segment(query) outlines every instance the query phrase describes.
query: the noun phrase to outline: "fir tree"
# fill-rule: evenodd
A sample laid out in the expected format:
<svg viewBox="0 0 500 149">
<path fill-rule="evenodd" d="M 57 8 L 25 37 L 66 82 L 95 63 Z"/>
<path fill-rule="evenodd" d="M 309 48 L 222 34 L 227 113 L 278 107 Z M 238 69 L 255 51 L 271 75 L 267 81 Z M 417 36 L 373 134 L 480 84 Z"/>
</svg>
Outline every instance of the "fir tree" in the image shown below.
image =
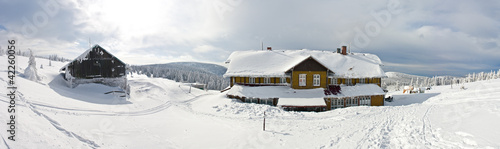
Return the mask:
<svg viewBox="0 0 500 149">
<path fill-rule="evenodd" d="M 39 76 L 37 71 L 35 57 L 33 56 L 33 52 L 30 52 L 29 63 L 28 61 L 28 66 L 25 70 L 24 74 L 27 79 L 34 81 L 40 81 L 41 79 L 41 77 Z"/>
</svg>

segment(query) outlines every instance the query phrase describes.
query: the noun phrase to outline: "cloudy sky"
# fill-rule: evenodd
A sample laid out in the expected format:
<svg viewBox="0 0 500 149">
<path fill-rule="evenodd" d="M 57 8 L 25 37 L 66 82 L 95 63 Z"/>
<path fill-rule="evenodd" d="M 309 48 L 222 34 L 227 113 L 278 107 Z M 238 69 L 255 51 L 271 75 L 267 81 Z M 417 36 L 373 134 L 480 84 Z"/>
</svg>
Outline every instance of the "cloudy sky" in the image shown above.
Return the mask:
<svg viewBox="0 0 500 149">
<path fill-rule="evenodd" d="M 223 62 L 233 50 L 260 50 L 262 41 L 265 47 L 270 46 L 274 49 L 299 49 L 334 50 L 342 45 L 351 45 L 352 52 L 361 52 L 377 54 L 385 64 L 384 70 L 430 76 L 435 75 L 453 75 L 458 76 L 473 72 L 496 70 L 500 69 L 500 1 L 496 0 L 473 1 L 467 0 L 444 0 L 440 1 L 430 0 L 413 1 L 405 0 L 361 0 L 357 1 L 341 0 L 316 0 L 310 1 L 288 0 L 145 0 L 138 1 L 122 0 L 0 0 L 0 41 L 5 41 L 0 46 L 5 49 L 8 39 L 16 39 L 18 48 L 31 49 L 38 55 L 56 54 L 71 59 L 79 55 L 89 47 L 89 38 L 92 44 L 99 44 L 127 63 L 132 64 L 140 64 L 163 63 L 179 61 L 193 61 L 217 63 Z"/>
</svg>

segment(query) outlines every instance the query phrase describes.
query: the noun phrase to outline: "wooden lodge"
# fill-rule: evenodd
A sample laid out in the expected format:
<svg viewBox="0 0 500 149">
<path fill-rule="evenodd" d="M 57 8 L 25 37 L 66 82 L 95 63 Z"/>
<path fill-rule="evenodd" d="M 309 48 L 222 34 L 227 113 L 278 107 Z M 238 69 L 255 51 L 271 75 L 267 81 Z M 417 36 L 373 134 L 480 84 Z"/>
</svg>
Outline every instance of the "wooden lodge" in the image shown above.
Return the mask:
<svg viewBox="0 0 500 149">
<path fill-rule="evenodd" d="M 103 48 L 99 45 L 95 45 L 83 53 L 75 59 L 64 66 L 59 70 L 64 73 L 64 79 L 68 81 L 69 86 L 74 87 L 75 84 L 88 83 L 95 83 L 97 82 L 112 86 L 118 86 L 119 84 L 126 83 L 126 64 Z"/>
<path fill-rule="evenodd" d="M 230 86 L 233 87 L 237 85 L 239 88 L 271 86 L 284 86 L 294 90 L 323 89 L 324 91 L 321 97 L 324 101 L 324 105 L 310 106 L 307 101 L 312 101 L 313 98 L 303 97 L 300 95 L 295 95 L 303 99 L 294 101 L 302 103 L 293 106 L 287 105 L 281 105 L 284 109 L 320 111 L 353 106 L 384 106 L 384 100 L 383 99 L 385 94 L 381 88 L 381 78 L 386 77 L 384 72 L 380 67 L 382 64 L 380 60 L 376 55 L 363 53 L 345 53 L 346 47 L 344 46 L 341 53 L 328 51 L 300 50 L 274 51 L 238 51 L 233 53 L 225 63 L 229 64 L 228 70 L 224 76 L 230 78 Z M 261 93 L 254 93 L 248 94 L 257 97 L 246 97 L 245 93 L 230 91 L 227 94 L 228 98 L 237 97 L 243 102 L 247 102 L 247 99 L 252 98 L 262 99 L 263 94 L 269 94 L 269 87 Z M 278 101 L 274 106 L 280 106 L 279 101 L 280 97 L 271 96 Z M 295 98 L 293 96 L 285 98 Z M 366 86 L 370 84 L 375 86 Z M 319 97 L 316 94 L 314 98 Z"/>
</svg>

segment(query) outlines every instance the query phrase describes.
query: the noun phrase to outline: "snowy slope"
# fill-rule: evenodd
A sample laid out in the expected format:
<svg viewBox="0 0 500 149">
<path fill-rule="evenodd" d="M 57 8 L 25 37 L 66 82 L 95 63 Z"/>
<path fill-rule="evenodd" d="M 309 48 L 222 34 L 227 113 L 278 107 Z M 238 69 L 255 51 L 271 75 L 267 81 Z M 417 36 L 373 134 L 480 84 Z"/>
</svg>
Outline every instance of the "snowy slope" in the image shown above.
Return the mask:
<svg viewBox="0 0 500 149">
<path fill-rule="evenodd" d="M 223 78 L 223 74 L 226 72 L 227 68 L 219 65 L 213 64 L 193 62 L 174 62 L 176 63 L 159 64 L 145 65 L 135 66 L 131 66 L 133 72 L 138 72 L 142 74 L 159 78 L 164 78 L 174 80 L 178 82 L 194 83 L 198 83 L 207 84 L 207 88 L 215 90 L 221 90 L 229 86 L 229 78 Z"/>
<path fill-rule="evenodd" d="M 499 79 L 465 84 L 466 90 L 462 90 L 458 87 L 438 86 L 423 94 L 403 94 L 393 91 L 394 101 L 381 107 L 353 107 L 318 113 L 310 112 L 287 112 L 275 107 L 264 105 L 241 103 L 227 98 L 218 91 L 203 91 L 193 88 L 189 94 L 189 87 L 167 79 L 151 78 L 135 74 L 129 77 L 129 82 L 132 89 L 131 97 L 128 101 L 114 95 L 102 93 L 118 89 L 97 84 L 82 85 L 72 89 L 65 87 L 57 71 L 64 63 L 52 62 L 53 67 L 49 67 L 47 60 L 36 58 L 37 64 L 43 64 L 45 69 L 38 69 L 44 78 L 40 83 L 29 81 L 21 77 L 17 78 L 20 96 L 17 109 L 18 122 L 17 141 L 13 142 L 6 139 L 8 135 L 4 129 L 0 134 L 5 141 L 0 141 L 0 148 L 85 148 L 500 148 L 500 83 Z M 6 71 L 2 69 L 1 74 L 0 107 L 8 106 L 6 93 Z M 24 57 L 18 57 L 19 67 L 26 68 L 28 59 Z M 6 68 L 6 56 L 0 56 L 0 67 Z M 7 123 L 6 111 L 2 111 L 0 117 L 3 123 Z M 262 131 L 264 111 L 266 112 L 266 131 Z"/>
<path fill-rule="evenodd" d="M 189 68 L 194 70 L 203 71 L 215 74 L 221 76 L 227 71 L 227 68 L 223 66 L 215 64 L 204 63 L 196 62 L 174 62 L 165 64 L 166 65 L 176 66 L 180 67 Z"/>
<path fill-rule="evenodd" d="M 382 81 L 382 87 L 387 89 L 391 91 L 393 91 L 397 90 L 397 85 L 398 83 L 399 87 L 412 84 L 411 83 L 411 81 L 415 82 L 418 80 L 421 82 L 426 79 L 431 79 L 429 78 L 424 76 L 420 76 L 408 74 L 397 72 L 386 72 L 387 78 L 383 78 Z"/>
<path fill-rule="evenodd" d="M 194 62 L 173 62 L 171 63 L 161 64 L 141 65 L 144 66 L 154 67 L 163 68 L 176 69 L 193 71 L 194 72 L 198 72 L 216 74 L 214 75 L 222 76 L 227 70 L 227 68 L 223 66 L 219 65 L 206 63 Z"/>
<path fill-rule="evenodd" d="M 453 84 L 454 84 L 461 81 L 466 81 L 466 78 L 462 77 L 446 76 L 434 76 L 431 78 L 423 76 L 412 75 L 399 72 L 388 72 L 384 73 L 389 77 L 382 79 L 382 88 L 388 89 L 389 91 L 393 91 L 398 90 L 398 85 L 400 90 L 405 86 L 412 85 L 418 87 L 423 87 L 434 86 L 435 84 L 440 85 L 448 85 L 453 82 Z"/>
<path fill-rule="evenodd" d="M 387 72 L 385 73 L 390 81 L 390 79 L 396 79 L 402 82 L 411 82 L 409 81 L 413 78 L 414 79 L 420 78 L 418 79 L 425 79 L 429 77 L 421 76 L 420 76 L 408 74 L 397 72 Z"/>
</svg>

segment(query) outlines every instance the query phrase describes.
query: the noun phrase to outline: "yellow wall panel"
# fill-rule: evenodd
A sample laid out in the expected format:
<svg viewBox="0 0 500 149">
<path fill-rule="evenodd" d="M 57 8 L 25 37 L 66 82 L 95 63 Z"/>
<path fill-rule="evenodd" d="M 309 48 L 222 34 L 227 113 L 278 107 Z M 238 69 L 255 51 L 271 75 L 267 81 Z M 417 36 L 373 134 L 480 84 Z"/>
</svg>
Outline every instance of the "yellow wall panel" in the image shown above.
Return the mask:
<svg viewBox="0 0 500 149">
<path fill-rule="evenodd" d="M 327 82 L 326 71 L 293 71 L 292 76 L 293 79 L 292 84 L 292 88 L 297 89 L 303 89 L 322 88 L 326 88 Z M 299 86 L 299 74 L 306 74 L 306 86 Z M 315 74 L 319 74 L 320 76 L 320 86 L 313 86 L 313 75 Z"/>
<path fill-rule="evenodd" d="M 384 104 L 384 95 L 373 95 L 371 98 L 371 106 L 383 106 Z"/>
</svg>

